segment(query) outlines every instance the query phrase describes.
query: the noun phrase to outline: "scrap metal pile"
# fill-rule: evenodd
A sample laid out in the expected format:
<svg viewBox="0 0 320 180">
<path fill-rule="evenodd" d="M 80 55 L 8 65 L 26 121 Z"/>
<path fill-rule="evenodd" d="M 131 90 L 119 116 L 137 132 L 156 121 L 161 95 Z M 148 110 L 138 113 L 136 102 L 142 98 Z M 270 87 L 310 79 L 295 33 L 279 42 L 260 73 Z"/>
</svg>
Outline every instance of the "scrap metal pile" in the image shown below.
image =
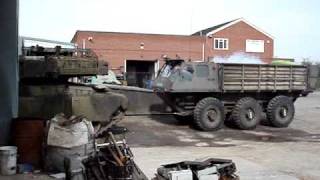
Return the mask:
<svg viewBox="0 0 320 180">
<path fill-rule="evenodd" d="M 110 179 L 130 179 L 143 180 L 147 179 L 143 173 L 138 167 L 135 163 L 133 159 L 133 155 L 129 147 L 124 139 L 117 141 L 113 134 L 116 133 L 125 133 L 123 132 L 126 128 L 114 129 L 112 128 L 108 130 L 108 136 L 106 136 L 106 143 L 97 144 L 97 149 L 95 155 L 92 156 L 86 159 L 82 162 L 86 170 L 86 178 L 91 180 L 91 179 L 95 180 Z"/>
<path fill-rule="evenodd" d="M 79 180 L 100 180 L 123 179 L 143 180 L 148 179 L 138 167 L 133 160 L 133 155 L 125 139 L 125 134 L 128 130 L 123 127 L 116 126 L 115 121 L 111 121 L 107 124 L 102 126 L 100 123 L 94 130 L 91 122 L 80 116 L 74 116 L 67 118 L 60 114 L 51 120 L 49 127 L 47 141 L 46 166 L 48 171 L 57 172 L 66 172 L 66 179 Z"/>
<path fill-rule="evenodd" d="M 80 116 L 74 116 L 67 118 L 62 114 L 58 114 L 50 121 L 48 130 L 46 158 L 46 162 L 47 170 L 53 172 L 65 172 L 67 180 L 111 180 L 115 179 L 140 180 L 147 180 L 146 175 L 142 172 L 134 161 L 132 152 L 126 141 L 125 134 L 129 131 L 124 127 L 116 126 L 116 120 L 110 121 L 104 125 L 100 123 L 94 128 L 91 122 Z M 187 161 L 171 164 L 164 165 L 157 170 L 155 180 L 210 180 L 214 179 L 221 180 L 236 180 L 239 178 L 235 174 L 236 170 L 236 166 L 231 160 L 210 158 L 204 161 Z"/>
<path fill-rule="evenodd" d="M 185 161 L 177 163 L 170 164 L 164 165 L 157 169 L 157 173 L 156 176 L 158 180 L 174 180 L 172 179 L 179 180 L 237 180 L 240 178 L 235 174 L 236 170 L 236 166 L 231 160 L 211 158 L 204 161 Z"/>
</svg>

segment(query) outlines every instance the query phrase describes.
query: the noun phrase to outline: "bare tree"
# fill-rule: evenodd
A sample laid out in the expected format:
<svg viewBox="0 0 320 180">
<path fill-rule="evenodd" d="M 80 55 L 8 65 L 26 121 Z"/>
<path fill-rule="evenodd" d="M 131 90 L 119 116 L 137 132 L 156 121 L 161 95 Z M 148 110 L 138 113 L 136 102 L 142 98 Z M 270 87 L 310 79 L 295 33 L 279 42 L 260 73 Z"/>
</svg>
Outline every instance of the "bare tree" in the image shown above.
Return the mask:
<svg viewBox="0 0 320 180">
<path fill-rule="evenodd" d="M 302 65 L 306 65 L 306 66 L 308 65 L 312 65 L 313 64 L 311 60 L 309 59 L 311 58 L 302 58 Z"/>
</svg>

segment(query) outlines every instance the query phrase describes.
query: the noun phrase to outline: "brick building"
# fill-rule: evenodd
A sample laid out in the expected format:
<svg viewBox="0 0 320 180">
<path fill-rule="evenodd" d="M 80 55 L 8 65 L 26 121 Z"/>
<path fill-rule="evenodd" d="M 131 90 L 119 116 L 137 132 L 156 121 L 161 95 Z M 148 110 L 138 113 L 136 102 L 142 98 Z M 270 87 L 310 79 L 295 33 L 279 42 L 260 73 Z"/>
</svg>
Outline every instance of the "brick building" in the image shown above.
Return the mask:
<svg viewBox="0 0 320 180">
<path fill-rule="evenodd" d="M 97 54 L 100 60 L 108 61 L 110 67 L 117 73 L 125 73 L 129 81 L 132 79 L 132 85 L 136 85 L 135 79 L 152 78 L 162 64 L 163 57 L 176 58 L 180 58 L 188 60 L 208 60 L 214 57 L 226 57 L 236 53 L 245 53 L 258 58 L 265 62 L 271 62 L 273 57 L 273 37 L 250 23 L 244 19 L 240 18 L 199 31 L 191 35 L 176 35 L 154 34 L 132 33 L 108 32 L 86 31 L 77 31 L 73 37 L 72 42 L 77 44 L 79 48 L 90 48 Z"/>
</svg>

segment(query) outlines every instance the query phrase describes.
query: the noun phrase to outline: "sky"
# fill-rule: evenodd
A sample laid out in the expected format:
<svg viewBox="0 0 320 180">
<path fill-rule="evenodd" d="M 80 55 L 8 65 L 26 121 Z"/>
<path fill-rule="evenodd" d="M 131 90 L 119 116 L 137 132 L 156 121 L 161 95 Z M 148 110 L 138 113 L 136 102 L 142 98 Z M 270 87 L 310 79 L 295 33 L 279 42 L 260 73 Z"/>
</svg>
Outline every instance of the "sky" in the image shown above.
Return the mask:
<svg viewBox="0 0 320 180">
<path fill-rule="evenodd" d="M 222 0 L 109 0 L 20 0 L 19 5 L 19 35 L 25 36 L 41 38 L 53 40 L 70 42 L 76 30 L 85 30 L 144 33 L 171 34 L 189 35 L 199 30 L 241 17 L 250 22 L 274 37 L 274 49 L 275 57 L 288 58 L 294 58 L 299 61 L 306 58 L 312 61 L 320 61 L 320 0 Z"/>
</svg>

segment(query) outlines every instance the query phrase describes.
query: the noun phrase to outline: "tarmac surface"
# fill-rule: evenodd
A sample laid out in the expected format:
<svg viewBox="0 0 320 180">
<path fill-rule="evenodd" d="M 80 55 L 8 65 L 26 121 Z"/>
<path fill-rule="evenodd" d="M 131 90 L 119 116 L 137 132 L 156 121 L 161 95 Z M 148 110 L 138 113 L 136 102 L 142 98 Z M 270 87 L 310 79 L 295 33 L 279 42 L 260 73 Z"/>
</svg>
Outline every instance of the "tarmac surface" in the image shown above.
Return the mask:
<svg viewBox="0 0 320 180">
<path fill-rule="evenodd" d="M 220 130 L 215 132 L 203 132 L 193 129 L 189 123 L 185 123 L 177 122 L 173 117 L 168 115 L 156 116 L 129 116 L 119 124 L 125 126 L 131 131 L 127 136 L 129 145 L 130 145 L 135 156 L 135 161 L 148 177 L 152 178 L 158 167 L 163 164 L 188 160 L 203 159 L 210 157 L 232 159 L 236 164 L 238 170 L 237 172 L 241 180 L 320 180 L 320 92 L 316 92 L 305 98 L 300 98 L 295 102 L 296 110 L 295 118 L 288 128 L 275 128 L 264 125 L 259 125 L 256 130 L 244 131 L 239 130 L 226 125 Z M 27 174 L 22 175 L 8 176 L 0 176 L 1 180 L 26 180 L 33 179 L 42 180 L 53 179 L 45 175 Z"/>
<path fill-rule="evenodd" d="M 300 98 L 295 102 L 296 112 L 295 118 L 288 128 L 276 128 L 268 126 L 265 121 L 254 130 L 249 131 L 236 129 L 229 125 L 225 125 L 221 130 L 214 132 L 203 132 L 193 129 L 189 122 L 183 123 L 176 121 L 171 115 L 151 116 L 129 116 L 120 124 L 127 127 L 130 131 L 128 135 L 128 143 L 132 148 L 135 155 L 135 159 L 144 172 L 151 178 L 155 173 L 157 168 L 162 164 L 207 157 L 232 159 L 235 162 L 241 179 L 270 179 L 274 180 L 293 179 L 313 180 L 320 179 L 320 91 L 305 97 Z"/>
</svg>

